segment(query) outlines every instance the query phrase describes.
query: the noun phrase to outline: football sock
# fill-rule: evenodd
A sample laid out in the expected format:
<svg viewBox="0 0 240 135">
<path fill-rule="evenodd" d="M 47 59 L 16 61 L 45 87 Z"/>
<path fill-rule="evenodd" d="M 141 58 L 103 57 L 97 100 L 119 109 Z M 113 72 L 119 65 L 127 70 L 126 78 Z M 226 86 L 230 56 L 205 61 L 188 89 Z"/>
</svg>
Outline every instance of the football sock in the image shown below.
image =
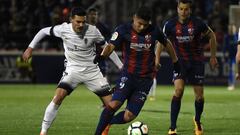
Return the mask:
<svg viewBox="0 0 240 135">
<path fill-rule="evenodd" d="M 112 124 L 122 124 L 126 123 L 124 120 L 124 115 L 125 111 L 122 111 L 120 112 L 112 118 L 111 122 L 109 123 Z"/>
<path fill-rule="evenodd" d="M 41 133 L 46 133 L 49 128 L 51 125 L 57 114 L 57 113 L 59 106 L 60 105 L 55 104 L 52 100 L 49 105 L 47 107 L 45 113 L 44 118 L 42 122 L 42 126 Z"/>
<path fill-rule="evenodd" d="M 102 112 L 102 114 L 101 114 L 99 122 L 97 128 L 95 132 L 95 135 L 101 135 L 102 133 L 106 127 L 110 122 L 115 112 L 116 111 L 111 108 L 112 107 L 106 106 Z"/>
<path fill-rule="evenodd" d="M 171 115 L 170 113 L 171 117 L 170 115 L 171 123 L 171 127 L 169 128 L 174 129 L 176 128 L 176 124 L 177 120 L 181 105 L 181 99 L 179 97 L 173 96 L 171 104 Z"/>
<path fill-rule="evenodd" d="M 204 103 L 204 99 L 202 99 L 198 101 L 196 99 L 195 102 L 195 121 L 200 122 L 202 111 L 203 113 Z"/>
<path fill-rule="evenodd" d="M 155 77 L 153 80 L 153 83 L 149 93 L 149 96 L 155 97 L 156 93 L 156 88 L 157 82 Z"/>
</svg>

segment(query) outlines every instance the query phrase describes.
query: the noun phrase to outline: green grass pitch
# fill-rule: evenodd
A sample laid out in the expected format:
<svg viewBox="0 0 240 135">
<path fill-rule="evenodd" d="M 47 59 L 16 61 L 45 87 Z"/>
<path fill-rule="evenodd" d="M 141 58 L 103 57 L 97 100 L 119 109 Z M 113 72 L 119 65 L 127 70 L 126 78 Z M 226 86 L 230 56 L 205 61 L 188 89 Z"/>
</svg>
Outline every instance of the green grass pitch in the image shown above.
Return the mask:
<svg viewBox="0 0 240 135">
<path fill-rule="evenodd" d="M 6 85 L 0 84 L 0 135 L 38 135 L 40 130 L 41 121 L 46 107 L 51 100 L 54 93 L 56 85 Z M 49 135 L 93 135 L 98 121 L 101 110 L 99 107 L 101 103 L 97 96 L 87 90 L 85 86 L 80 85 L 71 95 L 67 97 L 60 108 L 57 117 L 49 131 Z M 233 91 L 227 91 L 225 87 L 213 87 L 207 86 L 205 89 L 205 109 L 203 114 L 202 121 L 204 128 L 204 135 L 240 135 L 240 89 Z M 149 128 L 149 135 L 166 135 L 169 127 L 169 114 L 170 102 L 173 91 L 173 86 L 157 86 L 157 99 L 154 101 L 147 101 L 142 111 L 136 120 L 141 121 L 147 124 Z M 193 124 L 192 119 L 194 115 L 194 97 L 191 87 L 186 87 L 182 103 L 182 106 L 178 121 L 178 133 L 181 135 L 193 135 Z M 122 125 L 113 125 L 110 131 L 110 135 L 127 135 L 127 128 L 129 124 L 124 124 Z"/>
</svg>

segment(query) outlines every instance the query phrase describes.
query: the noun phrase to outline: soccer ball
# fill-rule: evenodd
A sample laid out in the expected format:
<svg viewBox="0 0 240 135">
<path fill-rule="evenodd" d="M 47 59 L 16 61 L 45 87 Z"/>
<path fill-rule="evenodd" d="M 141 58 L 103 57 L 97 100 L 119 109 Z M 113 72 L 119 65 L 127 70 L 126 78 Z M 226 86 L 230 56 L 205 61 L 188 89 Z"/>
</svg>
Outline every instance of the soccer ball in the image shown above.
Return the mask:
<svg viewBox="0 0 240 135">
<path fill-rule="evenodd" d="M 129 124 L 128 131 L 128 135 L 148 135 L 148 129 L 147 125 L 141 122 L 137 121 L 135 122 L 133 122 L 130 126 Z"/>
</svg>

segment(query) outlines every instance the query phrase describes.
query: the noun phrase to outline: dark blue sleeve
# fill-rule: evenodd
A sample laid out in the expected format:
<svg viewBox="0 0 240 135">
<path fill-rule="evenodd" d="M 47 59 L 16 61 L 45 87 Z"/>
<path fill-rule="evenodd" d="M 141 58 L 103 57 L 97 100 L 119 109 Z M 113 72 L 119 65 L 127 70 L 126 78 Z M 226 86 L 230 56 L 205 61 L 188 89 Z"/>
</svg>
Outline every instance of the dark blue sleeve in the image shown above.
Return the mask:
<svg viewBox="0 0 240 135">
<path fill-rule="evenodd" d="M 167 37 L 170 36 L 170 32 L 169 25 L 170 24 L 168 20 L 164 25 L 163 30 L 164 33 Z"/>
<path fill-rule="evenodd" d="M 157 40 L 165 46 L 167 42 L 167 38 L 163 32 L 157 27 L 155 28 L 157 39 Z"/>
<path fill-rule="evenodd" d="M 197 19 L 196 21 L 198 24 L 199 29 L 201 33 L 204 33 L 208 31 L 208 25 L 200 19 Z"/>
<path fill-rule="evenodd" d="M 109 42 L 114 45 L 117 46 L 121 45 L 123 41 L 124 29 L 124 27 L 120 26 L 118 27 L 117 27 L 115 31 L 113 33 L 111 38 Z"/>
</svg>

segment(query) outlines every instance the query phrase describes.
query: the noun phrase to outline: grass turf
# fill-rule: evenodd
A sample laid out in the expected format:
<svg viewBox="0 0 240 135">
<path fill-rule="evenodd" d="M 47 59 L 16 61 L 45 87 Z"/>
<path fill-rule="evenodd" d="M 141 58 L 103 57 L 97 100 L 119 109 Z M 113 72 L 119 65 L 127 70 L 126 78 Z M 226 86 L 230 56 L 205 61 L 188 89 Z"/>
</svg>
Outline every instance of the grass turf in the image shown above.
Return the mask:
<svg viewBox="0 0 240 135">
<path fill-rule="evenodd" d="M 39 134 L 42 118 L 46 107 L 51 100 L 54 93 L 56 85 L 16 85 L 12 84 L 6 85 L 0 84 L 0 135 L 35 135 Z M 87 90 L 85 86 L 80 85 L 70 96 L 66 98 L 59 111 L 57 117 L 49 131 L 49 135 L 93 135 L 101 112 L 101 103 L 97 96 Z M 240 111 L 240 104 L 239 100 L 240 94 L 240 90 L 231 91 L 227 91 L 225 87 L 213 87 L 207 86 L 205 89 L 205 106 L 202 120 L 205 135 L 240 135 L 240 119 L 239 115 Z M 147 124 L 149 128 L 149 135 L 166 135 L 169 127 L 169 111 L 173 88 L 172 86 L 157 86 L 157 96 L 155 101 L 147 101 L 142 111 L 135 121 L 141 121 Z M 181 135 L 193 135 L 193 124 L 192 119 L 194 115 L 194 97 L 191 87 L 186 87 L 182 103 L 181 111 L 179 115 L 178 124 L 178 133 Z M 127 135 L 127 128 L 129 124 L 124 124 L 122 125 L 113 125 L 110 131 L 110 135 Z"/>
</svg>

